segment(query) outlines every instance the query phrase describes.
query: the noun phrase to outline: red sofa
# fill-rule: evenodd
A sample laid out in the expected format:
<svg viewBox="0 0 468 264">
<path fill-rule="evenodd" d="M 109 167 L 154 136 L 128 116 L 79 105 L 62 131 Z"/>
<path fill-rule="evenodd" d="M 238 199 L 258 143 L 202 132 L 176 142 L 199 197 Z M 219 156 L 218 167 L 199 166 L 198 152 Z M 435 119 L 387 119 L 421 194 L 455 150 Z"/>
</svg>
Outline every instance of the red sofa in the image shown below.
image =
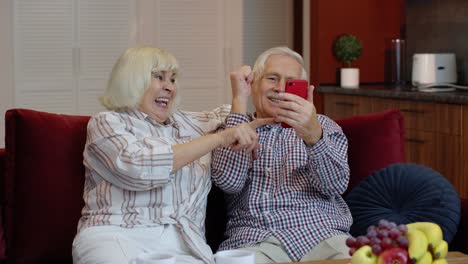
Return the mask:
<svg viewBox="0 0 468 264">
<path fill-rule="evenodd" d="M 82 154 L 86 138 L 86 127 L 89 116 L 60 115 L 24 109 L 11 109 L 6 114 L 6 126 L 5 149 L 0 149 L 0 188 L 2 212 L 0 219 L 0 259 L 9 263 L 71 263 L 71 246 L 83 203 L 82 198 L 82 188 L 84 180 L 84 168 L 82 162 Z M 348 152 L 351 175 L 348 191 L 365 176 L 390 164 L 404 161 L 404 132 L 402 114 L 396 110 L 353 117 L 338 121 L 349 141 L 349 148 Z M 206 237 L 211 247 L 215 250 L 223 238 L 225 223 L 225 211 L 221 191 L 214 187 L 209 194 L 206 225 Z M 461 250 L 468 254 L 468 231 L 462 224 L 468 225 L 468 201 L 462 199 L 463 215 L 458 233 L 450 248 L 454 250 Z"/>
</svg>

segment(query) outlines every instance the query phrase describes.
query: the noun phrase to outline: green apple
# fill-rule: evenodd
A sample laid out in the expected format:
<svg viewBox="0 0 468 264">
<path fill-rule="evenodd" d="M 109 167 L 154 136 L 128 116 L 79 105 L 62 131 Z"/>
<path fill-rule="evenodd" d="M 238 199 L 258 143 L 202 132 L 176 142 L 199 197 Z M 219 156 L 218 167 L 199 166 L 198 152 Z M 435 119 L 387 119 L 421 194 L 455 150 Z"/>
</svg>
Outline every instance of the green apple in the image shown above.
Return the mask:
<svg viewBox="0 0 468 264">
<path fill-rule="evenodd" d="M 351 259 L 351 264 L 376 264 L 377 262 L 377 255 L 375 255 L 372 251 L 371 247 L 368 245 L 364 245 L 354 252 Z"/>
</svg>

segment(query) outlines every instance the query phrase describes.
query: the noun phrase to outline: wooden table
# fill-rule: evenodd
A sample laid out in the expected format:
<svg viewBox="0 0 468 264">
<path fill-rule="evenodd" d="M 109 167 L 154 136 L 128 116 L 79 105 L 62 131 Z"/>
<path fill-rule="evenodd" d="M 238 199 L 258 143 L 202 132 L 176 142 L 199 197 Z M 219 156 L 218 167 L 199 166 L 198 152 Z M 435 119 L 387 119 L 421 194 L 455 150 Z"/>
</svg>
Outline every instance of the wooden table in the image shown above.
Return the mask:
<svg viewBox="0 0 468 264">
<path fill-rule="evenodd" d="M 446 258 L 449 264 L 450 263 L 454 263 L 461 264 L 463 263 L 468 264 L 468 255 L 464 254 L 460 252 L 449 252 Z M 293 263 L 308 264 L 348 264 L 350 263 L 350 259 L 343 259 L 339 260 L 325 260 L 317 261 L 299 262 L 295 262 Z M 290 263 L 282 263 L 285 264 L 292 264 Z"/>
</svg>

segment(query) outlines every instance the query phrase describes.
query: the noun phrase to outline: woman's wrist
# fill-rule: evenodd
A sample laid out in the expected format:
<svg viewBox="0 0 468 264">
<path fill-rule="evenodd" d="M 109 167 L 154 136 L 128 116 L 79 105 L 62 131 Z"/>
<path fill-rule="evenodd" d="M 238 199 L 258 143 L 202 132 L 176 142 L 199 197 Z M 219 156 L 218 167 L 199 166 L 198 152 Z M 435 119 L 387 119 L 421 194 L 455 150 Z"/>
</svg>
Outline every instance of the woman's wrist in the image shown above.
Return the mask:
<svg viewBox="0 0 468 264">
<path fill-rule="evenodd" d="M 224 136 L 225 130 L 220 130 L 222 131 L 219 131 L 213 134 L 211 134 L 214 138 L 214 142 L 216 142 L 216 147 L 214 148 L 223 147 L 224 147 Z"/>
</svg>

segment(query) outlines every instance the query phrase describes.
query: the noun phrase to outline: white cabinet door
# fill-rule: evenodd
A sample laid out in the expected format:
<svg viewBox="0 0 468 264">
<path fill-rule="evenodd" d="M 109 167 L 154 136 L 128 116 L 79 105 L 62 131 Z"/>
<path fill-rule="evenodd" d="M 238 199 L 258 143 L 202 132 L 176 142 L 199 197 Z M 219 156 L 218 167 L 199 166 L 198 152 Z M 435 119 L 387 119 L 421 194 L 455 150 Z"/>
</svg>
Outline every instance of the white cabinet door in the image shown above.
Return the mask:
<svg viewBox="0 0 468 264">
<path fill-rule="evenodd" d="M 134 45 L 135 26 L 135 1 L 125 0 L 16 0 L 14 7 L 14 25 L 15 107 L 21 107 L 51 112 L 75 114 L 91 114 L 103 110 L 97 99 L 103 92 L 112 66 L 118 57 L 127 47 Z"/>
<path fill-rule="evenodd" d="M 180 109 L 197 111 L 202 110 L 209 110 L 223 103 L 225 98 L 226 86 L 225 81 L 227 77 L 224 67 L 225 60 L 223 55 L 224 43 L 224 1 L 214 0 L 173 0 L 169 1 L 161 0 L 156 2 L 155 11 L 155 35 L 156 45 L 165 49 L 175 55 L 179 62 L 181 70 L 179 85 L 181 98 Z"/>
<path fill-rule="evenodd" d="M 79 114 L 92 114 L 104 110 L 104 108 L 98 101 L 98 97 L 102 95 L 106 86 L 111 70 L 118 57 L 129 47 L 135 45 L 134 40 L 135 29 L 131 27 L 135 24 L 135 5 L 134 1 L 124 0 L 79 0 L 77 3 L 77 47 L 75 55 L 77 59 L 77 109 Z"/>
<path fill-rule="evenodd" d="M 74 27 L 73 23 L 74 9 L 72 0 L 19 0 L 14 2 L 14 39 L 15 107 L 29 108 L 54 112 L 73 113 L 75 109 L 75 89 L 73 61 L 74 35 Z"/>
</svg>

